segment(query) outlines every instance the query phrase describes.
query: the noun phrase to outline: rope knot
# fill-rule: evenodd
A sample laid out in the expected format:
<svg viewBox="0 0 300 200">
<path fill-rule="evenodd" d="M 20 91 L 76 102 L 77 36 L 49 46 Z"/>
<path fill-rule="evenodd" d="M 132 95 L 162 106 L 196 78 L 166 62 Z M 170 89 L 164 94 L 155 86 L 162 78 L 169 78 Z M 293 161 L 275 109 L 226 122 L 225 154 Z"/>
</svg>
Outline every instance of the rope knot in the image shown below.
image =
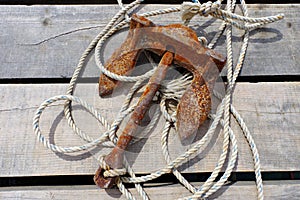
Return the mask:
<svg viewBox="0 0 300 200">
<path fill-rule="evenodd" d="M 121 168 L 123 169 L 113 169 L 105 170 L 103 174 L 104 177 L 106 178 L 110 177 L 110 178 L 114 177 L 118 177 L 126 174 L 127 172 L 125 168 Z"/>
<path fill-rule="evenodd" d="M 125 168 L 117 169 L 111 169 L 109 165 L 105 162 L 105 155 L 101 155 L 99 158 L 100 166 L 103 170 L 106 170 L 103 173 L 103 177 L 107 178 L 110 177 L 110 178 L 114 177 L 118 177 L 122 175 L 125 175 L 127 172 Z"/>
<path fill-rule="evenodd" d="M 199 14 L 201 16 L 207 17 L 208 15 L 217 11 L 217 9 L 219 9 L 221 5 L 221 3 L 219 0 L 215 2 L 213 2 L 209 1 L 203 4 L 190 2 L 183 2 L 181 6 L 182 16 L 182 20 L 185 21 L 189 21 L 197 14 Z"/>
</svg>

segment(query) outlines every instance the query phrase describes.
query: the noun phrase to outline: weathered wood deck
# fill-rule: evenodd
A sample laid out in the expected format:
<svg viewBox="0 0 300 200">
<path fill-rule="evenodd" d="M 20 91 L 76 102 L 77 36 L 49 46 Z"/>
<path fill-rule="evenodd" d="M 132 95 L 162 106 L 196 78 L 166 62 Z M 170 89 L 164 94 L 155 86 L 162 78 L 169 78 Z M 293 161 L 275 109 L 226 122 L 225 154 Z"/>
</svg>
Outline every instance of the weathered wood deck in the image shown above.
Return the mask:
<svg viewBox="0 0 300 200">
<path fill-rule="evenodd" d="M 98 167 L 95 157 L 100 148 L 83 154 L 58 154 L 46 149 L 37 141 L 32 129 L 32 119 L 35 111 L 43 100 L 55 95 L 64 94 L 69 80 L 81 54 L 96 34 L 102 30 L 105 25 L 120 8 L 115 5 L 38 5 L 32 6 L 14 5 L 0 5 L 0 12 L 0 135 L 0 159 L 1 163 L 0 178 L 0 199 L 125 199 L 114 189 L 106 191 L 99 189 L 92 185 L 82 185 L 75 180 L 78 175 L 92 175 Z M 252 32 L 246 60 L 234 93 L 233 104 L 242 116 L 253 136 L 260 154 L 262 171 L 267 174 L 280 172 L 284 174 L 292 174 L 288 180 L 268 179 L 265 183 L 265 199 L 300 199 L 300 181 L 299 177 L 300 165 L 300 59 L 299 55 L 300 43 L 300 4 L 253 4 L 248 6 L 250 16 L 258 17 L 285 13 L 285 19 Z M 114 102 L 124 98 L 125 92 L 111 99 L 100 99 L 97 95 L 97 79 L 99 72 L 91 58 L 83 75 L 84 79 L 77 86 L 75 93 L 97 108 L 111 121 L 118 109 Z M 133 154 L 130 161 L 135 171 L 139 174 L 149 173 L 165 165 L 160 145 L 159 124 L 157 130 L 141 145 L 136 144 L 131 147 Z M 61 106 L 52 106 L 42 117 L 42 132 L 58 145 L 81 145 L 84 143 L 74 136 L 63 117 Z M 218 159 L 222 145 L 222 136 L 216 135 L 203 152 L 185 165 L 181 171 L 196 176 L 212 171 Z M 256 199 L 255 182 L 250 179 L 246 181 L 238 181 L 223 188 L 213 196 L 218 199 Z M 153 199 L 175 199 L 189 194 L 181 185 L 163 183 L 159 186 L 150 184 L 146 189 Z M 253 164 L 250 150 L 238 126 L 232 121 L 234 130 L 237 134 L 239 153 L 236 173 L 253 172 Z M 74 118 L 87 133 L 96 138 L 103 130 L 90 115 L 79 107 L 75 107 Z M 74 184 L 67 186 L 58 182 L 47 186 L 36 184 L 24 184 L 17 182 L 24 177 L 46 179 L 51 176 L 67 176 L 74 175 Z M 215 32 L 220 22 L 198 17 L 192 23 L 198 32 L 203 28 L 207 37 L 211 37 L 210 33 Z M 182 146 L 175 135 L 170 141 L 170 153 L 174 158 L 186 150 L 188 146 Z M 119 45 L 126 32 L 122 32 L 109 41 L 104 53 L 105 58 Z M 162 24 L 180 22 L 179 14 L 171 14 L 166 18 L 152 18 L 156 22 Z M 241 41 L 241 32 L 235 30 L 233 39 L 236 54 Z M 166 7 L 168 5 L 146 5 L 142 10 L 150 10 Z M 224 39 L 215 48 L 225 53 Z M 202 184 L 194 181 L 194 185 Z"/>
</svg>

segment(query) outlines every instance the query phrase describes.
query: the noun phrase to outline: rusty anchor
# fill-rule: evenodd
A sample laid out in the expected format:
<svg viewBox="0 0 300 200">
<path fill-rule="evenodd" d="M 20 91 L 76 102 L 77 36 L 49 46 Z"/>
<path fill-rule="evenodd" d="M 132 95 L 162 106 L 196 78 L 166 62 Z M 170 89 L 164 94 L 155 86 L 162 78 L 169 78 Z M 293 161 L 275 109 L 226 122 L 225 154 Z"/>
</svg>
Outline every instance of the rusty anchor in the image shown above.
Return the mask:
<svg viewBox="0 0 300 200">
<path fill-rule="evenodd" d="M 125 128 L 122 132 L 115 147 L 104 159 L 107 165 L 112 169 L 120 169 L 123 165 L 123 154 L 133 137 L 137 136 L 136 129 L 141 122 L 155 94 L 159 88 L 161 82 L 165 77 L 168 68 L 173 63 L 185 68 L 193 74 L 193 79 L 191 85 L 187 88 L 180 101 L 177 107 L 176 123 L 175 125 L 181 141 L 185 140 L 195 133 L 201 125 L 206 120 L 211 108 L 211 99 L 210 95 L 216 79 L 226 63 L 226 58 L 214 51 L 204 46 L 199 42 L 196 34 L 192 29 L 180 24 L 172 24 L 164 26 L 157 26 L 149 20 L 144 17 L 133 15 L 131 19 L 129 32 L 126 39 L 122 44 L 120 48 L 115 51 L 105 65 L 108 70 L 119 75 L 129 75 L 134 66 L 141 51 L 146 49 L 162 57 L 160 62 L 153 75 L 149 80 L 143 93 L 139 99 L 138 103 L 131 116 Z M 113 89 L 119 85 L 117 81 L 101 73 L 99 80 L 99 95 L 102 97 L 112 93 Z M 110 188 L 116 184 L 116 177 L 105 178 L 103 174 L 104 170 L 100 166 L 94 177 L 94 182 L 101 188 Z"/>
</svg>

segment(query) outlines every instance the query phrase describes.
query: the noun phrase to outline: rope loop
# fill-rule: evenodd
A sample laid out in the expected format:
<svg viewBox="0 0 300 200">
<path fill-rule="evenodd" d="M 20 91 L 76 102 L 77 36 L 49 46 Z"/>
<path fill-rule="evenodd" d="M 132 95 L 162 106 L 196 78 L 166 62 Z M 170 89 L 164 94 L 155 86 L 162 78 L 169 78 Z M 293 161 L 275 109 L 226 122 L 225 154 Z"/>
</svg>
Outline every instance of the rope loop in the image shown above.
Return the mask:
<svg viewBox="0 0 300 200">
<path fill-rule="evenodd" d="M 186 88 L 190 85 L 192 78 L 191 74 L 186 74 L 179 78 L 168 81 L 163 81 L 161 88 L 159 89 L 161 100 L 160 105 L 155 111 L 154 117 L 148 126 L 144 131 L 148 133 L 157 123 L 161 114 L 165 118 L 165 123 L 161 138 L 161 146 L 166 164 L 164 167 L 148 175 L 137 178 L 132 168 L 126 159 L 124 161 L 124 168 L 120 169 L 111 169 L 105 161 L 105 155 L 101 155 L 98 159 L 101 168 L 104 170 L 103 177 L 117 177 L 117 186 L 127 199 L 134 200 L 136 199 L 122 183 L 134 183 L 137 191 L 143 200 L 150 200 L 140 183 L 155 179 L 167 173 L 173 173 L 182 185 L 192 193 L 192 196 L 186 197 L 181 199 L 205 199 L 209 197 L 224 185 L 230 176 L 236 164 L 238 151 L 237 139 L 231 127 L 230 119 L 232 114 L 240 126 L 252 152 L 253 162 L 256 178 L 257 196 L 259 200 L 263 200 L 263 188 L 258 150 L 250 133 L 244 121 L 238 112 L 231 103 L 232 98 L 237 77 L 242 67 L 247 49 L 249 38 L 249 30 L 279 20 L 283 18 L 283 14 L 273 16 L 258 18 L 249 18 L 247 8 L 245 1 L 241 0 L 241 4 L 243 16 L 234 14 L 235 1 L 227 1 L 226 11 L 221 9 L 221 0 L 218 0 L 214 2 L 210 1 L 200 4 L 198 0 L 192 2 L 184 2 L 180 7 L 172 7 L 165 9 L 156 10 L 145 13 L 139 13 L 140 16 L 148 17 L 182 11 L 183 22 L 186 24 L 197 14 L 204 17 L 211 16 L 223 21 L 218 32 L 209 43 L 204 37 L 199 37 L 199 41 L 205 46 L 212 49 L 225 30 L 226 36 L 227 66 L 227 78 L 229 85 L 224 96 L 213 90 L 215 96 L 221 101 L 215 113 L 210 114 L 212 122 L 205 135 L 185 152 L 172 160 L 169 154 L 168 143 L 168 136 L 173 126 L 176 121 L 176 106 L 171 104 L 167 105 L 167 100 L 173 100 L 178 103 Z M 143 0 L 136 0 L 124 7 L 122 0 L 117 0 L 120 7 L 120 9 L 105 27 L 94 39 L 83 53 L 75 70 L 66 93 L 66 95 L 60 95 L 52 97 L 42 103 L 36 112 L 33 121 L 33 129 L 39 141 L 46 147 L 55 152 L 66 153 L 70 153 L 88 150 L 100 144 L 106 147 L 114 147 L 118 138 L 116 133 L 125 117 L 134 110 L 135 105 L 131 101 L 135 93 L 142 85 L 144 80 L 150 77 L 156 67 L 150 56 L 146 55 L 154 68 L 144 74 L 139 76 L 120 76 L 109 71 L 101 64 L 100 55 L 104 43 L 110 36 L 123 27 L 130 21 L 129 11 L 140 4 Z M 95 58 L 96 64 L 101 72 L 112 78 L 120 81 L 135 82 L 125 99 L 114 122 L 110 124 L 102 117 L 98 111 L 86 102 L 79 98 L 73 95 L 76 82 L 89 56 L 95 50 Z M 221 153 L 217 163 L 209 178 L 198 188 L 190 184 L 180 173 L 177 168 L 187 161 L 190 157 L 200 152 L 216 131 L 218 126 L 224 127 L 222 130 L 224 139 Z M 87 143 L 80 146 L 63 147 L 53 144 L 43 136 L 40 127 L 40 118 L 44 110 L 56 101 L 64 101 L 64 113 L 69 126 L 73 129 L 74 133 Z M 82 131 L 76 124 L 72 116 L 72 102 L 78 103 L 88 110 L 99 122 L 107 130 L 96 139 L 94 139 Z M 232 26 L 245 30 L 243 42 L 236 65 L 233 64 L 232 35 Z M 224 173 L 220 179 L 216 181 L 219 173 L 225 169 Z M 130 177 L 121 176 L 128 173 Z M 225 161 L 229 164 L 225 167 Z"/>
</svg>

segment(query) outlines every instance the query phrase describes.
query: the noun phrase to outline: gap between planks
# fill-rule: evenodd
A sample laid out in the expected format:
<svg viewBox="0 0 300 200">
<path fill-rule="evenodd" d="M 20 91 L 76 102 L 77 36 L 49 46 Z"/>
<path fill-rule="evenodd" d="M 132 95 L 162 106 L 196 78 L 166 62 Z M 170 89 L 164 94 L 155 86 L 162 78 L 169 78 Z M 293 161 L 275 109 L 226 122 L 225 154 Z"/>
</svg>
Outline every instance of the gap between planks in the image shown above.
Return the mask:
<svg viewBox="0 0 300 200">
<path fill-rule="evenodd" d="M 33 187 L 8 187 L 0 188 L 0 199 L 51 199 L 49 200 L 57 199 L 64 200 L 75 199 L 73 200 L 82 199 L 87 199 L 92 200 L 96 199 L 107 200 L 125 200 L 126 198 L 120 194 L 120 192 L 116 189 L 111 189 L 107 190 L 99 189 L 95 186 L 37 186 Z M 300 198 L 300 183 L 299 179 L 294 181 L 268 181 L 264 182 L 264 194 L 266 200 L 274 200 L 287 199 L 296 200 Z M 211 196 L 212 199 L 232 200 L 230 199 L 243 200 L 246 198 L 248 200 L 257 199 L 257 193 L 254 180 L 253 182 L 240 182 L 229 184 L 221 188 L 218 192 Z M 156 184 L 158 185 L 145 185 L 145 190 L 149 195 L 150 199 L 158 199 L 171 200 L 186 196 L 191 195 L 184 187 L 178 184 L 162 185 Z M 137 195 L 135 189 L 129 189 L 133 194 Z M 193 183 L 195 186 L 199 186 L 204 183 Z"/>
<path fill-rule="evenodd" d="M 37 141 L 32 129 L 32 119 L 35 111 L 42 101 L 54 95 L 64 94 L 67 86 L 66 84 L 50 85 L 29 85 L 9 85 L 0 85 L 1 96 L 0 113 L 1 136 L 0 145 L 1 177 L 57 175 L 70 175 L 93 174 L 98 167 L 96 156 L 100 153 L 107 153 L 109 149 L 105 150 L 98 148 L 79 154 L 66 154 L 54 153 L 44 147 Z M 233 98 L 233 104 L 243 117 L 256 143 L 260 154 L 262 171 L 300 171 L 299 165 L 300 159 L 298 152 L 300 151 L 300 123 L 299 119 L 300 107 L 299 97 L 300 93 L 300 82 L 287 82 L 285 83 L 238 83 Z M 137 173 L 148 173 L 164 166 L 163 156 L 160 149 L 160 134 L 162 122 L 160 122 L 153 133 L 149 137 L 142 140 L 142 142 L 133 144 L 128 151 L 129 159 Z M 67 125 L 66 120 L 62 118 L 62 101 L 59 106 L 53 106 L 42 115 L 41 129 L 44 135 L 56 144 L 66 146 L 82 145 L 84 143 L 75 136 Z M 124 90 L 120 90 L 113 98 L 99 99 L 97 89 L 97 84 L 79 84 L 76 89 L 75 94 L 93 105 L 111 122 L 118 111 L 119 103 L 126 93 Z M 180 170 L 188 173 L 201 172 L 210 172 L 214 167 L 220 154 L 222 145 L 222 135 L 215 134 L 204 151 L 188 161 Z M 237 134 L 239 153 L 236 171 L 253 171 L 253 167 L 251 153 L 238 127 L 232 118 L 233 128 Z M 95 138 L 104 130 L 92 117 L 75 104 L 74 111 L 74 118 L 81 128 Z M 190 147 L 181 145 L 176 134 L 171 134 L 169 140 L 169 147 L 172 159 L 185 151 Z"/>
</svg>

